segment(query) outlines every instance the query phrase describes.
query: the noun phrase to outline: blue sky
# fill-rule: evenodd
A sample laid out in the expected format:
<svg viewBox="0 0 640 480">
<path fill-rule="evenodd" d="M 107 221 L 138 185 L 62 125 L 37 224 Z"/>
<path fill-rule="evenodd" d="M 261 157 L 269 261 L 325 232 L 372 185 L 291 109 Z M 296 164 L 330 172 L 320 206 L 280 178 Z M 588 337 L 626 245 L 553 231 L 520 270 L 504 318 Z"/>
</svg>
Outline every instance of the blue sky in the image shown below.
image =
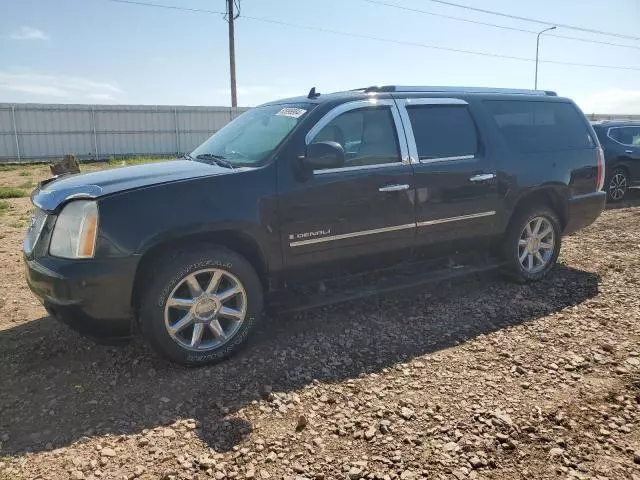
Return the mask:
<svg viewBox="0 0 640 480">
<path fill-rule="evenodd" d="M 0 102 L 106 103 L 204 105 L 229 105 L 227 25 L 222 16 L 113 3 L 106 0 L 5 0 L 0 18 Z M 533 88 L 534 63 L 472 55 L 358 38 L 258 21 L 241 17 L 236 22 L 236 47 L 239 104 L 249 106 L 277 98 L 306 93 L 312 85 L 325 92 L 378 84 L 496 86 L 500 87 Z M 530 58 L 535 57 L 535 35 L 471 24 L 369 3 L 364 0 L 242 0 L 242 15 L 401 41 Z M 541 42 L 541 59 L 548 60 L 635 67 L 639 70 L 612 70 L 540 63 L 539 86 L 573 98 L 587 112 L 640 114 L 640 42 L 567 30 L 560 27 L 553 33 L 633 46 L 622 48 L 544 36 Z M 534 2 L 515 2 L 511 0 L 451 0 L 459 3 L 506 13 L 640 37 L 640 0 L 538 0 Z M 530 30 L 540 30 L 545 26 L 469 11 L 424 0 L 384 0 L 391 3 L 425 11 Z M 225 0 L 149 0 L 160 3 L 223 11 Z"/>
</svg>

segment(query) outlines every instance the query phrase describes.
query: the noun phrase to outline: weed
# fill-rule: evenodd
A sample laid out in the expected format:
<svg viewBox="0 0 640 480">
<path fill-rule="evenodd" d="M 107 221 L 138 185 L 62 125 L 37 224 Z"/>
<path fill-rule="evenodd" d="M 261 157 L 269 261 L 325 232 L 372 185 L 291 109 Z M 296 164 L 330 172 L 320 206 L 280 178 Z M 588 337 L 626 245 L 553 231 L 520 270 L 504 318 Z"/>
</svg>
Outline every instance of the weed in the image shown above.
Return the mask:
<svg viewBox="0 0 640 480">
<path fill-rule="evenodd" d="M 0 199 L 13 198 L 19 198 L 28 196 L 27 192 L 19 188 L 12 187 L 8 187 L 0 186 Z"/>
</svg>

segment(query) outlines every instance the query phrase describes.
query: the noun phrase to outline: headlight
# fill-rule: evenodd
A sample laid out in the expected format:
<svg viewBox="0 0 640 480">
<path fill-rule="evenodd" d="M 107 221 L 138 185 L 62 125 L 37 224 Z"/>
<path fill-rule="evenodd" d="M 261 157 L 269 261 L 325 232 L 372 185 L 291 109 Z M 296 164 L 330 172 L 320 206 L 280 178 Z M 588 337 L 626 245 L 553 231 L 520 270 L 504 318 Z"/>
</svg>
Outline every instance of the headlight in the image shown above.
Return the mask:
<svg viewBox="0 0 640 480">
<path fill-rule="evenodd" d="M 94 254 L 98 225 L 98 209 L 95 201 L 77 200 L 69 203 L 63 208 L 56 221 L 49 248 L 50 255 L 66 258 L 92 258 Z"/>
</svg>

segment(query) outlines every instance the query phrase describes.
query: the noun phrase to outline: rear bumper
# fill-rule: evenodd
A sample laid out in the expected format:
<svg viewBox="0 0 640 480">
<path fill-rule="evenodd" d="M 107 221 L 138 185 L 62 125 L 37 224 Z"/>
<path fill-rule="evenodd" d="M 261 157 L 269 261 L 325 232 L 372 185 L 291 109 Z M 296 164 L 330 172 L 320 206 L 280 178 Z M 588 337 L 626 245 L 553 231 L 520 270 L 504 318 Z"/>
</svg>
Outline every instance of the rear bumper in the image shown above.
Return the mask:
<svg viewBox="0 0 640 480">
<path fill-rule="evenodd" d="M 81 333 L 94 338 L 105 339 L 128 337 L 132 333 L 131 302 L 134 278 L 138 262 L 138 256 L 119 259 L 93 260 L 66 260 L 48 256 L 36 259 L 25 258 L 27 284 L 36 295 L 40 298 L 48 312 L 53 316 Z"/>
<path fill-rule="evenodd" d="M 567 235 L 571 234 L 593 223 L 604 210 L 606 203 L 606 192 L 600 191 L 574 197 L 569 200 L 567 222 L 563 233 Z"/>
</svg>

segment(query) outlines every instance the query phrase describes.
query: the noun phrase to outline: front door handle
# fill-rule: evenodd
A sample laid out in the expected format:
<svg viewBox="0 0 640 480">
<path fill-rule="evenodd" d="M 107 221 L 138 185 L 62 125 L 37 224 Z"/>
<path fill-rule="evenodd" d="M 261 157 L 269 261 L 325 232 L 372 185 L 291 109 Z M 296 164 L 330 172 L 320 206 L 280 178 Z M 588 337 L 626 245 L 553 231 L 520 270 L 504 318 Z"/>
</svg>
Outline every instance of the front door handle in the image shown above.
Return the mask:
<svg viewBox="0 0 640 480">
<path fill-rule="evenodd" d="M 625 150 L 625 153 L 629 153 L 629 154 L 634 152 L 632 151 L 634 150 Z"/>
<path fill-rule="evenodd" d="M 411 187 L 407 184 L 394 184 L 392 185 L 387 185 L 379 188 L 378 190 L 381 192 L 394 192 L 407 190 Z"/>
<path fill-rule="evenodd" d="M 481 182 L 495 179 L 497 175 L 490 173 L 486 173 L 488 174 L 481 174 L 475 175 L 470 178 L 469 177 L 469 181 L 474 182 Z"/>
</svg>

